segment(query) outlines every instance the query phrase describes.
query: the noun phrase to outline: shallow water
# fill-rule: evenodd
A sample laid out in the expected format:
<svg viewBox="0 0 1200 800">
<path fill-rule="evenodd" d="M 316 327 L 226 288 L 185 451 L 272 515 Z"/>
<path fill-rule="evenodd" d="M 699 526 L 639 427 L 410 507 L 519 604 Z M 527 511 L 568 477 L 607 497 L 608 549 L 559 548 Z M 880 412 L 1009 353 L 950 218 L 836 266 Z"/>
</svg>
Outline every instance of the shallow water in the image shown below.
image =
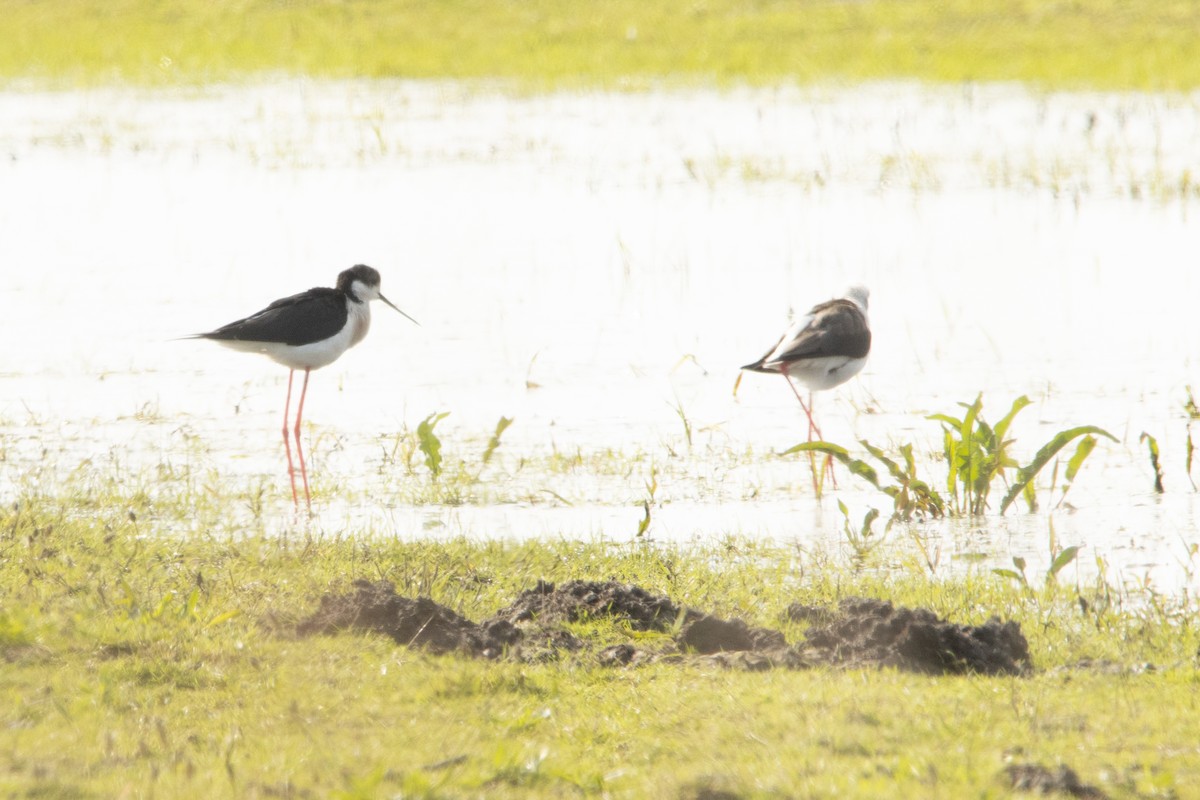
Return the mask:
<svg viewBox="0 0 1200 800">
<path fill-rule="evenodd" d="M 924 473 L 941 477 L 939 428 L 923 417 L 984 393 L 986 418 L 996 421 L 1020 393 L 1035 400 L 1012 429 L 1023 461 L 1057 430 L 1090 422 L 1122 439 L 1099 445 L 1052 521 L 1060 544 L 1086 547 L 1065 577 L 1090 579 L 1102 558 L 1108 580 L 1194 592 L 1191 549 L 1198 540 L 1196 494 L 1186 473 L 1186 385 L 1197 384 L 1197 167 L 1200 163 L 1200 95 L 1036 94 L 1014 86 L 933 88 L 916 85 L 517 96 L 496 88 L 437 83 L 288 81 L 174 93 L 133 90 L 0 93 L 0 304 L 8 346 L 0 363 L 0 497 L 63 480 L 84 460 L 134 481 L 175 469 L 215 470 L 231 482 L 266 486 L 265 530 L 294 529 L 279 437 L 286 371 L 268 361 L 177 338 L 246 315 L 279 296 L 332 282 L 338 271 L 360 261 L 381 269 L 386 295 L 422 323 L 418 327 L 378 305 L 370 337 L 332 366 L 314 374 L 306 407 L 311 462 L 321 494 L 311 529 L 328 533 L 363 525 L 387 536 L 632 537 L 655 473 L 652 537 L 772 536 L 808 548 L 837 547 L 844 537 L 835 495 L 859 518 L 870 505 L 888 511 L 887 499 L 842 473 L 840 490 L 815 499 L 804 462 L 773 457 L 806 433 L 796 402 L 778 377 L 748 375 L 733 396 L 737 367 L 763 353 L 795 313 L 857 281 L 872 287 L 873 354 L 860 378 L 816 400 L 827 439 L 917 445 Z M 1049 516 L 1010 511 L 1007 516 L 893 529 L 893 541 L 926 536 L 941 571 L 988 568 L 1023 554 L 1039 579 L 1048 561 Z M 465 503 L 411 503 L 412 485 L 429 481 L 417 457 L 412 475 L 392 455 L 397 433 L 436 411 L 452 412 L 439 426 L 449 458 L 475 462 L 499 416 L 517 419 Z M 1168 492 L 1155 495 L 1141 432 L 1158 437 Z M 559 470 L 548 458 L 620 452 Z M 695 430 L 689 448 L 678 408 Z"/>
</svg>

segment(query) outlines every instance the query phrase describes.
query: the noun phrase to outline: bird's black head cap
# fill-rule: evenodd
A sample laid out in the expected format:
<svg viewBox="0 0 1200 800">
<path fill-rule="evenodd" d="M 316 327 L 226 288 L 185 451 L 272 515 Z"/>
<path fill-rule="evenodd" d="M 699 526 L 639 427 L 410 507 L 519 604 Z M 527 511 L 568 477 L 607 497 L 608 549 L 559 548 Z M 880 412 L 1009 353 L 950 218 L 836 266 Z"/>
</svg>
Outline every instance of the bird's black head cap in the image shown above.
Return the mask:
<svg viewBox="0 0 1200 800">
<path fill-rule="evenodd" d="M 361 303 L 361 298 L 357 297 L 352 290 L 353 282 L 359 281 L 366 285 L 378 288 L 381 284 L 381 277 L 378 271 L 371 267 L 363 264 L 358 264 L 349 269 L 345 270 L 339 274 L 336 286 L 338 290 L 350 295 L 355 300 Z"/>
</svg>

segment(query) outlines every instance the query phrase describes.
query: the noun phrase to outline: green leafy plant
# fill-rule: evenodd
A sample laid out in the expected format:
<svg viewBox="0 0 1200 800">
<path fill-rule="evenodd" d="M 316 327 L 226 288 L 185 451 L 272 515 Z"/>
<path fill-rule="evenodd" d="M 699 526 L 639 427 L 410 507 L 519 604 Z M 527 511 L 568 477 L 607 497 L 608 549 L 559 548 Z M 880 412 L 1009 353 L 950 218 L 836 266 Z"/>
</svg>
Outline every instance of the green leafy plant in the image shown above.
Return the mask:
<svg viewBox="0 0 1200 800">
<path fill-rule="evenodd" d="M 435 480 L 440 475 L 442 462 L 441 443 L 434 430 L 438 422 L 449 416 L 449 412 L 434 413 L 430 414 L 418 424 L 417 431 L 419 447 L 425 458 L 425 462 Z"/>
<path fill-rule="evenodd" d="M 501 416 L 482 456 L 482 463 L 487 464 L 496 450 L 499 446 L 501 437 L 504 432 L 514 422 L 513 418 Z"/>
<path fill-rule="evenodd" d="M 652 521 L 652 509 L 657 505 L 656 496 L 658 487 L 657 474 L 657 470 L 652 467 L 649 479 L 645 483 L 647 494 L 642 503 L 644 513 L 643 517 L 639 522 L 637 530 L 635 534 L 635 538 L 644 538 L 648 532 Z"/>
<path fill-rule="evenodd" d="M 981 417 L 983 403 L 981 393 L 972 404 L 959 403 L 966 410 L 961 419 L 945 414 L 934 414 L 926 418 L 942 423 L 943 429 L 944 453 L 949 466 L 946 487 L 955 516 L 977 516 L 985 512 L 993 480 L 1007 469 L 1019 466 L 1007 450 L 1013 441 L 1004 437 L 1015 416 L 1032 402 L 1025 396 L 1018 397 L 1006 415 L 992 428 Z"/>
<path fill-rule="evenodd" d="M 917 476 L 911 444 L 903 445 L 900 450 L 905 463 L 903 468 L 879 448 L 872 446 L 867 440 L 859 440 L 869 453 L 886 467 L 894 483 L 888 483 L 881 479 L 877 470 L 865 461 L 852 457 L 844 447 L 828 442 L 813 442 L 796 445 L 783 453 L 785 455 L 802 452 L 820 452 L 837 459 L 853 474 L 863 479 L 892 498 L 894 507 L 891 519 L 908 521 L 914 518 L 937 518 L 945 515 L 945 504 L 941 497 L 928 483 Z"/>
<path fill-rule="evenodd" d="M 952 516 L 979 516 L 986 513 L 993 484 L 998 477 L 1009 485 L 999 508 L 1002 515 L 1019 496 L 1024 496 L 1031 510 L 1036 508 L 1034 480 L 1044 467 L 1068 444 L 1083 437 L 1068 463 L 1066 474 L 1068 487 L 1096 445 L 1096 436 L 1104 436 L 1116 442 L 1116 438 L 1101 428 L 1089 425 L 1073 427 L 1060 432 L 1043 445 L 1028 464 L 1022 468 L 1009 450 L 1014 441 L 1006 436 L 1016 415 L 1031 403 L 1025 396 L 1017 398 L 1006 415 L 993 428 L 982 417 L 983 402 L 981 393 L 972 404 L 960 403 L 964 415 L 934 414 L 927 418 L 941 423 L 947 468 L 945 485 L 948 502 L 926 481 L 918 477 L 911 443 L 898 447 L 903 465 L 864 439 L 859 442 L 886 469 L 893 482 L 885 482 L 871 465 L 850 455 L 846 448 L 829 442 L 804 443 L 788 449 L 784 454 L 821 452 L 840 461 L 855 475 L 865 480 L 892 498 L 894 505 L 892 519 L 908 521 L 913 518 Z"/>
<path fill-rule="evenodd" d="M 861 525 L 856 527 L 851 521 L 848 508 L 842 501 L 838 499 L 838 507 L 844 518 L 843 526 L 847 541 L 853 549 L 857 559 L 862 560 L 878 545 L 883 541 L 883 535 L 877 535 L 871 528 L 881 513 L 875 508 L 870 508 L 864 516 Z"/>
<path fill-rule="evenodd" d="M 1163 476 L 1160 459 L 1160 451 L 1156 438 L 1144 431 L 1139 438 L 1139 442 L 1143 442 L 1147 443 L 1151 465 L 1155 475 L 1154 484 L 1155 491 L 1160 494 L 1164 493 Z"/>
<path fill-rule="evenodd" d="M 1187 430 L 1186 441 L 1186 454 L 1185 467 L 1190 483 L 1195 491 L 1197 486 L 1192 476 L 1192 469 L 1195 447 L 1192 439 L 1190 425 Z"/>
<path fill-rule="evenodd" d="M 1076 438 L 1091 435 L 1102 435 L 1115 442 L 1119 441 L 1113 435 L 1098 427 L 1089 425 L 1076 427 L 1059 432 L 1037 452 L 1029 464 L 1019 469 L 1015 481 L 1001 503 L 1000 512 L 1003 513 L 1018 495 L 1024 494 L 1031 510 L 1036 508 L 1033 485 L 1033 481 L 1048 462 L 1064 447 Z M 1082 443 L 1071 460 L 1068 468 L 1072 480 L 1094 445 L 1085 448 Z M 1070 467 L 1070 463 L 1075 463 L 1074 471 Z"/>
<path fill-rule="evenodd" d="M 1065 474 L 1065 480 L 1062 492 L 1056 507 L 1062 506 L 1080 468 L 1092 451 L 1098 441 L 1094 435 L 1088 433 L 1079 442 L 1074 453 L 1068 462 Z M 1053 475 L 1052 486 L 1056 484 L 1058 465 L 1056 461 Z"/>
<path fill-rule="evenodd" d="M 1049 522 L 1049 548 L 1051 560 L 1044 579 L 1044 584 L 1048 587 L 1057 583 L 1057 576 L 1062 570 L 1076 559 L 1080 550 L 1080 546 L 1059 547 L 1053 523 L 1052 517 Z M 991 571 L 998 576 L 1016 581 L 1025 589 L 1032 589 L 1025 573 L 1027 562 L 1023 557 L 1015 556 L 1011 560 L 1016 569 L 996 568 Z"/>
</svg>

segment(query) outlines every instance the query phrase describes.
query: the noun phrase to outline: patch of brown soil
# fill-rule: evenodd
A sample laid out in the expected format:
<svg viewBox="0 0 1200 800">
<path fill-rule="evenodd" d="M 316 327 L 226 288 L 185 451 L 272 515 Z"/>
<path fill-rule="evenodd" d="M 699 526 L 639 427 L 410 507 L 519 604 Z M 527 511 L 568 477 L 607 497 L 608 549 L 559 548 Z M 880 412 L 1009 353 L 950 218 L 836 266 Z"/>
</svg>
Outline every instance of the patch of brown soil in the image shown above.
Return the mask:
<svg viewBox="0 0 1200 800">
<path fill-rule="evenodd" d="M 1030 668 L 1028 644 L 1017 623 L 1000 621 L 994 617 L 982 626 L 959 625 L 940 619 L 931 610 L 896 607 L 889 602 L 873 599 L 854 598 L 841 601 L 835 615 L 821 614 L 806 633 L 805 654 L 814 661 L 847 666 L 869 665 L 890 666 L 908 671 L 931 674 L 1022 674 Z M 788 615 L 795 620 L 814 620 L 812 607 L 792 606 Z"/>
<path fill-rule="evenodd" d="M 1022 674 L 1030 669 L 1028 647 L 1017 623 L 992 620 L 982 626 L 970 627 L 944 621 L 928 610 L 896 607 L 885 601 L 861 599 L 844 600 L 837 609 L 794 605 L 788 612 L 792 619 L 811 622 L 805 642 L 789 648 L 781 631 L 749 625 L 741 619 L 723 619 L 676 603 L 638 587 L 615 582 L 571 581 L 558 586 L 542 581 L 492 617 L 477 624 L 426 598 L 410 599 L 399 596 L 389 583 L 359 580 L 348 594 L 322 596 L 318 610 L 296 627 L 301 636 L 355 628 L 382 632 L 400 643 L 441 653 L 452 651 L 493 659 L 505 653 L 516 659 L 541 661 L 584 648 L 584 643 L 562 627 L 569 622 L 612 617 L 638 631 L 671 632 L 676 648 L 645 650 L 627 642 L 605 648 L 595 656 L 603 666 L 628 666 L 660 661 L 684 662 L 753 671 L 777 667 L 802 668 L 818 664 L 845 666 L 887 666 L 930 674 Z"/>
<path fill-rule="evenodd" d="M 558 586 L 542 580 L 532 589 L 522 592 L 515 601 L 495 616 L 515 624 L 534 622 L 544 625 L 578 621 L 590 618 L 611 617 L 628 623 L 635 631 L 666 630 L 680 617 L 681 609 L 665 597 L 654 595 L 637 586 L 620 584 L 613 581 L 603 582 L 573 580 Z M 685 620 L 699 616 L 698 612 L 686 611 Z"/>
<path fill-rule="evenodd" d="M 487 658 L 496 658 L 522 636 L 513 626 L 502 623 L 478 625 L 428 598 L 410 599 L 397 595 L 393 586 L 385 581 L 373 582 L 358 579 L 349 594 L 322 596 L 318 610 L 296 627 L 300 635 L 330 633 L 353 628 L 374 631 L 387 635 L 400 644 L 424 648 L 436 653 L 456 651 Z"/>
<path fill-rule="evenodd" d="M 1042 795 L 1059 794 L 1090 800 L 1103 800 L 1108 796 L 1096 787 L 1082 783 L 1075 772 L 1064 764 L 1053 770 L 1038 764 L 1014 764 L 1007 767 L 1005 771 L 1012 789 L 1038 793 Z"/>
</svg>

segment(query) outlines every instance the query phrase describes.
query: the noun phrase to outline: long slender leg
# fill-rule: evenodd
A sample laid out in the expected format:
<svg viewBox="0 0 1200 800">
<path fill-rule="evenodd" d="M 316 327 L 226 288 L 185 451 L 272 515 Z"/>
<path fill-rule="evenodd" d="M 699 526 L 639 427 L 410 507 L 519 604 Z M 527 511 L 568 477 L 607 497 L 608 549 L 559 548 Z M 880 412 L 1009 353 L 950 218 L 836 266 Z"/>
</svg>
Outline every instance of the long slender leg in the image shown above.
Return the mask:
<svg viewBox="0 0 1200 800">
<path fill-rule="evenodd" d="M 808 432 L 808 441 L 812 442 L 812 433 L 817 429 L 808 405 L 806 405 L 802 397 L 792 381 L 785 367 L 781 371 L 793 393 L 807 416 L 809 425 Z M 809 455 L 814 493 L 820 496 L 820 486 L 818 482 L 815 458 L 810 450 Z M 811 402 L 811 392 L 810 394 L 810 404 Z"/>
<path fill-rule="evenodd" d="M 306 499 L 307 508 L 311 512 L 311 500 L 305 460 L 300 438 L 301 423 L 304 403 L 310 373 L 310 369 L 305 369 L 305 377 L 299 402 L 294 431 L 294 436 L 300 463 L 300 467 Z"/>
<path fill-rule="evenodd" d="M 292 390 L 294 370 L 290 370 L 288 386 L 285 404 L 285 410 L 282 429 L 282 433 L 285 446 L 285 451 L 287 458 L 288 468 L 288 472 L 291 484 L 294 504 L 298 507 L 298 497 L 295 479 L 295 473 L 289 440 L 288 414 L 290 406 L 290 398 Z"/>
<path fill-rule="evenodd" d="M 807 404 L 792 381 L 789 374 L 786 370 L 781 371 L 805 413 L 808 421 L 808 441 L 812 443 L 814 432 L 820 441 L 824 441 L 824 437 L 816 423 L 812 412 L 815 407 L 814 393 L 809 392 L 809 400 Z M 824 461 L 825 467 L 829 472 L 834 488 L 837 489 L 837 484 L 832 455 L 826 454 Z M 816 473 L 815 462 L 810 451 L 810 461 L 812 465 L 814 490 L 820 493 L 819 485 Z"/>
<path fill-rule="evenodd" d="M 809 424 L 809 436 L 808 441 L 812 442 L 812 435 L 815 431 L 818 437 L 823 440 L 823 436 L 815 422 L 810 409 L 812 402 L 812 393 L 810 392 L 809 404 L 806 404 L 803 398 L 789 376 L 785 369 L 782 373 L 792 391 L 805 413 Z"/>
<path fill-rule="evenodd" d="M 814 395 L 810 390 L 809 397 L 809 405 L 807 410 L 810 412 L 810 441 L 812 432 L 815 431 L 818 438 L 824 442 L 824 437 L 819 428 L 817 427 L 811 412 L 815 410 L 815 402 Z M 826 453 L 825 462 L 825 467 L 829 474 L 834 488 L 838 488 L 834 466 L 833 456 Z"/>
</svg>

